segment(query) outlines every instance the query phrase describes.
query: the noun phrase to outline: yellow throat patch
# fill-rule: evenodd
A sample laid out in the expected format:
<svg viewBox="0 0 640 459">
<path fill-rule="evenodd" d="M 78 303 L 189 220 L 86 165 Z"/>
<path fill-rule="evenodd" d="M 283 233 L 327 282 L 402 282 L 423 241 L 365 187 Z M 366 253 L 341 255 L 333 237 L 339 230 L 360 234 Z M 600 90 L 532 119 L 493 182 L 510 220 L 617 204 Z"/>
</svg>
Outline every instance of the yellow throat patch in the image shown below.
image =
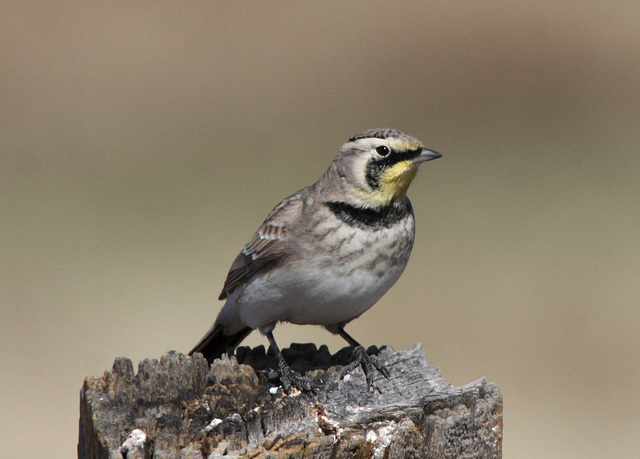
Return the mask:
<svg viewBox="0 0 640 459">
<path fill-rule="evenodd" d="M 405 198 L 408 188 L 415 177 L 418 171 L 419 164 L 415 164 L 410 160 L 406 160 L 395 164 L 382 172 L 379 178 L 379 186 L 374 190 L 366 189 L 359 186 L 351 186 L 351 192 L 364 204 L 370 206 L 385 206 L 393 202 L 400 202 Z"/>
<path fill-rule="evenodd" d="M 408 188 L 418 172 L 418 164 L 414 164 L 411 160 L 407 160 L 398 163 L 387 169 L 383 172 L 380 178 L 380 186 L 377 191 L 381 198 L 387 203 L 400 201 L 405 198 Z"/>
</svg>

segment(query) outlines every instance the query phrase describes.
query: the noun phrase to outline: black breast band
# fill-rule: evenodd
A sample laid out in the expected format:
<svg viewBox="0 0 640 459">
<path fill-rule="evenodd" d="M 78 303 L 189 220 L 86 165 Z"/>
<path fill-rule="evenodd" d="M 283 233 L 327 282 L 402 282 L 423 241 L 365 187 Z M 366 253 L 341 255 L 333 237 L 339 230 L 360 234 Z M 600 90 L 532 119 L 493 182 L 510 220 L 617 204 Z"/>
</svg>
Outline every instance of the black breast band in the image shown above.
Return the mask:
<svg viewBox="0 0 640 459">
<path fill-rule="evenodd" d="M 384 228 L 389 228 L 406 218 L 409 215 L 413 214 L 413 210 L 409 199 L 405 198 L 403 202 L 399 204 L 391 204 L 387 206 L 371 208 L 363 207 L 357 207 L 344 202 L 327 202 L 326 204 L 335 216 L 347 224 L 358 228 L 372 230 L 378 230 Z"/>
</svg>

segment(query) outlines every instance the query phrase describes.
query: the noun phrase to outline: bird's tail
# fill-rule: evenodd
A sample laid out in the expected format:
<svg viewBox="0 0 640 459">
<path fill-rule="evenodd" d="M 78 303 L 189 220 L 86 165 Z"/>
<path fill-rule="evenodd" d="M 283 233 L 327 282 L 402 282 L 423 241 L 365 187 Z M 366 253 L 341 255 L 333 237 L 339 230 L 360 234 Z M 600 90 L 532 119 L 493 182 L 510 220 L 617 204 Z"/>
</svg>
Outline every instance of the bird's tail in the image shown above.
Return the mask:
<svg viewBox="0 0 640 459">
<path fill-rule="evenodd" d="M 223 326 L 219 324 L 215 324 L 193 349 L 189 352 L 189 356 L 195 353 L 202 353 L 209 363 L 218 358 L 230 350 L 233 351 L 251 332 L 253 328 L 246 327 L 235 333 L 231 334 L 225 334 L 223 330 Z"/>
</svg>

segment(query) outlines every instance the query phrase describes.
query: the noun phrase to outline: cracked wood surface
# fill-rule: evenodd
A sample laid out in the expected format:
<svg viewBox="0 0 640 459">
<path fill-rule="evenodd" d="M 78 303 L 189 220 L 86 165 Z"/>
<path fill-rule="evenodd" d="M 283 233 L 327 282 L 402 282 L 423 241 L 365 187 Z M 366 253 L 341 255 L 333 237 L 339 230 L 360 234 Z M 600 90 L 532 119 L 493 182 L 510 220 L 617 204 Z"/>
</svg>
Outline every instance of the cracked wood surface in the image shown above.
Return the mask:
<svg viewBox="0 0 640 459">
<path fill-rule="evenodd" d="M 260 457 L 351 457 L 500 458 L 502 441 L 502 399 L 497 386 L 482 379 L 456 389 L 442 378 L 438 367 L 427 365 L 421 345 L 414 345 L 410 350 L 370 349 L 390 371 L 389 380 L 377 373 L 372 391 L 368 391 L 360 368 L 339 381 L 340 368 L 350 358 L 348 347 L 331 356 L 325 346 L 294 345 L 283 352 L 293 368 L 314 378 L 322 386 L 317 394 L 295 392 L 289 396 L 271 381 L 275 359 L 261 347 L 237 349 L 237 358 L 215 360 L 210 367 L 200 353 L 191 357 L 173 352 L 163 355 L 160 360 L 143 360 L 134 374 L 132 362 L 124 357 L 116 359 L 112 369 L 99 378 L 87 377 L 81 390 L 80 429 L 78 455 L 82 458 L 171 458 Z"/>
</svg>

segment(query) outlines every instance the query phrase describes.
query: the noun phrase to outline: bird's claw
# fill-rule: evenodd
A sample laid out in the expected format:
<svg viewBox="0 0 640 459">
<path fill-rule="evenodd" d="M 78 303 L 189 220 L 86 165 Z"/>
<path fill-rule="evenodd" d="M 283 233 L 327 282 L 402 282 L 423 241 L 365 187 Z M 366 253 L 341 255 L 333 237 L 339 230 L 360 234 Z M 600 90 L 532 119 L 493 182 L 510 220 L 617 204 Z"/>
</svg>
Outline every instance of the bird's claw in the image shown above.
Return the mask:
<svg viewBox="0 0 640 459">
<path fill-rule="evenodd" d="M 279 354 L 277 359 L 280 370 L 280 379 L 284 389 L 287 394 L 291 393 L 293 387 L 301 391 L 306 392 L 317 393 L 320 387 L 320 386 L 310 378 L 302 376 L 290 368 L 283 356 Z"/>
<path fill-rule="evenodd" d="M 385 378 L 389 378 L 390 374 L 387 368 L 374 356 L 370 356 L 362 345 L 358 345 L 354 347 L 351 363 L 345 365 L 340 374 L 340 379 L 342 379 L 349 373 L 359 366 L 361 366 L 366 377 L 368 390 L 370 390 L 373 386 L 374 376 L 375 372 L 374 369 L 381 373 Z"/>
</svg>

